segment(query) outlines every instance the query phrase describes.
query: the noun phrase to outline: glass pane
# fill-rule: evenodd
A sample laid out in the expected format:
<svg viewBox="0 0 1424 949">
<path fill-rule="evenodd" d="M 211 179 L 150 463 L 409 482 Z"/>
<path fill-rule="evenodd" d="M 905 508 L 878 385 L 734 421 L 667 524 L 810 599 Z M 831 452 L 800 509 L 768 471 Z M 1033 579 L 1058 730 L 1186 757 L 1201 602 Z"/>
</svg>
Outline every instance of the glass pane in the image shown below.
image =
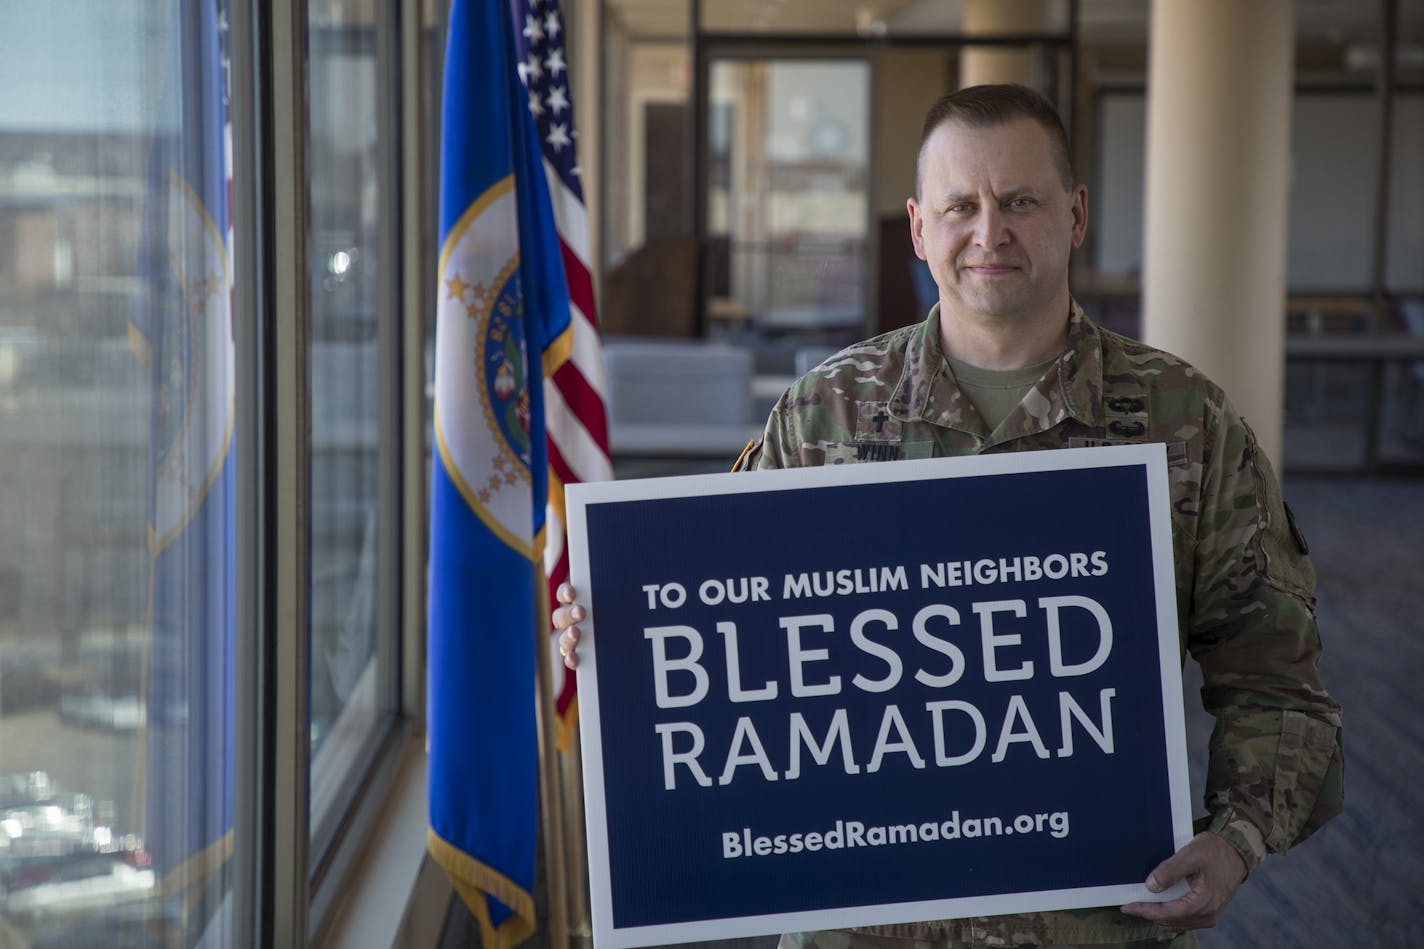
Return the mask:
<svg viewBox="0 0 1424 949">
<path fill-rule="evenodd" d="M 1366 463 L 1371 379 L 1369 366 L 1363 363 L 1336 361 L 1293 359 L 1286 364 L 1283 439 L 1283 464 L 1287 469 L 1326 470 L 1357 470 Z"/>
<path fill-rule="evenodd" d="M 1417 89 L 1424 80 L 1424 5 L 1406 2 L 1395 4 L 1395 38 L 1396 42 L 1394 60 L 1396 88 L 1410 86 Z"/>
<path fill-rule="evenodd" d="M 1386 287 L 1392 293 L 1424 294 L 1424 175 L 1419 170 L 1424 167 L 1424 95 L 1397 92 L 1392 103 L 1392 129 L 1388 216 L 1389 236 L 1386 245 Z M 1407 327 L 1415 336 L 1424 335 L 1424 325 Z"/>
<path fill-rule="evenodd" d="M 1373 144 L 1378 138 L 1377 104 L 1367 91 L 1359 95 L 1299 93 L 1295 96 L 1292 123 L 1288 287 L 1293 291 L 1367 291 L 1372 281 L 1372 249 L 1374 241 L 1376 161 Z"/>
<path fill-rule="evenodd" d="M 226 17 L 213 1 L 118 0 L 103 4 L 4 4 L 0 9 L 0 264 L 0 531 L 7 540 L 0 550 L 0 944 L 34 946 L 229 944 L 233 812 L 235 476 L 234 420 L 239 409 L 234 372 Z"/>
<path fill-rule="evenodd" d="M 693 236 L 694 190 L 692 186 L 691 127 L 692 123 L 690 13 L 688 0 L 670 0 L 651 5 L 607 4 L 604 21 L 603 190 L 602 256 L 605 264 L 600 325 L 605 336 L 630 335 L 693 336 L 696 331 L 694 314 L 696 251 Z"/>
<path fill-rule="evenodd" d="M 1424 336 L 1424 177 L 1419 170 L 1424 164 L 1424 95 L 1399 88 L 1409 82 L 1415 91 L 1424 79 L 1424 11 L 1411 4 L 1398 12 L 1397 81 L 1392 110 L 1392 145 L 1386 271 L 1386 288 L 1392 302 L 1385 332 L 1403 335 L 1416 345 Z M 1424 462 L 1424 359 L 1407 359 L 1387 364 L 1383 370 L 1382 408 L 1378 434 L 1381 458 L 1385 463 L 1419 465 Z"/>
<path fill-rule="evenodd" d="M 377 82 L 377 40 L 372 3 L 353 0 L 311 0 L 309 14 L 312 331 L 310 362 L 311 410 L 310 656 L 311 800 L 312 827 L 319 828 L 372 731 L 381 707 L 377 639 L 379 608 L 378 577 L 384 568 L 379 555 L 380 518 L 379 317 L 387 276 L 381 273 L 383 222 Z"/>
<path fill-rule="evenodd" d="M 1104 278 L 1136 287 L 1143 263 L 1142 241 L 1145 194 L 1146 140 L 1146 98 L 1141 92 L 1105 93 L 1100 96 L 1096 127 L 1098 137 L 1095 150 L 1097 163 L 1090 193 L 1093 204 L 1088 237 L 1093 243 L 1095 269 Z"/>
<path fill-rule="evenodd" d="M 869 64 L 858 60 L 768 60 L 764 61 L 716 61 L 712 64 L 708 138 L 707 248 L 704 262 L 709 324 L 733 334 L 744 331 L 832 339 L 856 337 L 865 325 L 869 133 Z"/>
<path fill-rule="evenodd" d="M 1290 184 L 1288 286 L 1292 292 L 1365 292 L 1370 287 L 1374 221 L 1375 158 L 1370 148 L 1360 145 L 1376 140 L 1376 102 L 1367 91 L 1359 94 L 1302 92 L 1295 95 L 1292 125 L 1292 172 Z M 1104 278 L 1136 278 L 1142 266 L 1142 209 L 1144 198 L 1146 103 L 1142 93 L 1109 93 L 1101 97 L 1093 231 L 1095 266 Z"/>
<path fill-rule="evenodd" d="M 1014 16 L 991 18 L 990 23 L 966 23 L 965 3 L 908 2 L 866 3 L 861 0 L 817 0 L 813 2 L 768 3 L 763 0 L 723 0 L 702 5 L 702 27 L 708 33 L 803 35 L 816 34 L 872 38 L 959 33 L 976 26 L 996 32 L 1061 31 L 1068 29 L 1069 7 L 1067 0 L 1045 0 L 1032 6 L 1017 5 Z M 1025 11 L 1029 14 L 1029 23 L 1022 25 Z M 626 0 L 618 5 L 632 5 Z"/>
<path fill-rule="evenodd" d="M 1381 461 L 1387 464 L 1409 465 L 1416 468 L 1424 463 L 1424 359 L 1407 359 L 1386 363 L 1381 369 L 1381 408 L 1377 433 Z M 1403 324 L 1413 326 L 1415 337 L 1424 336 L 1424 298 L 1414 297 L 1397 302 Z"/>
<path fill-rule="evenodd" d="M 439 166 L 442 102 L 442 87 L 446 18 L 448 0 L 421 0 L 422 9 L 423 65 L 420 93 L 422 127 L 426 132 L 424 153 L 425 169 L 423 205 L 427 221 L 439 221 Z M 424 315 L 423 392 L 433 392 L 435 367 L 434 354 L 436 326 L 434 305 L 427 307 Z M 426 399 L 424 407 L 424 436 L 422 440 L 425 461 L 428 466 L 433 456 L 433 399 Z M 437 236 L 433 227 L 427 229 L 427 239 L 421 244 L 422 256 L 428 273 L 436 273 L 438 266 Z M 428 510 L 415 512 L 423 524 L 428 521 Z"/>
</svg>

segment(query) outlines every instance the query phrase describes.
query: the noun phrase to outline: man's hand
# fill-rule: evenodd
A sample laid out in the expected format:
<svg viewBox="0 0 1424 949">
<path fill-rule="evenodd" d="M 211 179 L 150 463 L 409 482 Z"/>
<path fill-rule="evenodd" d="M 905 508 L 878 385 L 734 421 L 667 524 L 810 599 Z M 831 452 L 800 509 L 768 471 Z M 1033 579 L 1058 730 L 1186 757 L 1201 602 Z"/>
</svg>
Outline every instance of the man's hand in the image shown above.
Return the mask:
<svg viewBox="0 0 1424 949">
<path fill-rule="evenodd" d="M 576 624 L 586 618 L 586 612 L 583 606 L 575 601 L 576 594 L 574 589 L 569 583 L 562 583 L 556 591 L 556 598 L 562 605 L 552 612 L 553 627 L 560 632 L 558 649 L 566 667 L 572 670 L 578 666 L 577 646 L 581 636 L 581 632 Z"/>
<path fill-rule="evenodd" d="M 1120 907 L 1123 913 L 1142 917 L 1168 929 L 1197 929 L 1215 926 L 1246 874 L 1246 865 L 1234 848 L 1216 833 L 1204 832 L 1196 835 L 1186 846 L 1157 866 L 1146 881 L 1147 888 L 1154 893 L 1163 891 L 1182 879 L 1189 884 L 1189 892 L 1180 898 L 1165 902 L 1135 902 Z"/>
</svg>

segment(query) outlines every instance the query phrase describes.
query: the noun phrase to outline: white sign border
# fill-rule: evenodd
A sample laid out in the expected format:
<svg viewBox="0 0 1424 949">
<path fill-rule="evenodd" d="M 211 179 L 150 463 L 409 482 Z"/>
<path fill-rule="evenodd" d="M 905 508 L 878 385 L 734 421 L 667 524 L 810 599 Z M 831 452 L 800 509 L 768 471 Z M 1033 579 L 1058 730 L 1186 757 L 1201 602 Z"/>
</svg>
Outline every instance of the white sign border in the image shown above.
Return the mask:
<svg viewBox="0 0 1424 949">
<path fill-rule="evenodd" d="M 596 606 L 591 595 L 586 513 L 589 506 L 606 503 L 1023 473 L 1142 466 L 1147 473 L 1149 530 L 1154 576 L 1170 808 L 1177 850 L 1192 839 L 1183 700 L 1165 445 L 1151 443 L 900 461 L 893 464 L 859 464 L 786 469 L 738 474 L 710 474 L 571 484 L 566 487 L 570 580 L 586 610 L 579 650 L 579 722 L 594 946 L 611 949 L 903 922 L 911 918 L 946 919 L 1042 910 L 1046 901 L 1061 909 L 1119 905 L 1134 901 L 1165 901 L 1185 894 L 1186 885 L 1181 883 L 1161 893 L 1151 893 L 1143 883 L 858 906 L 620 928 L 614 927 L 598 696 Z"/>
</svg>

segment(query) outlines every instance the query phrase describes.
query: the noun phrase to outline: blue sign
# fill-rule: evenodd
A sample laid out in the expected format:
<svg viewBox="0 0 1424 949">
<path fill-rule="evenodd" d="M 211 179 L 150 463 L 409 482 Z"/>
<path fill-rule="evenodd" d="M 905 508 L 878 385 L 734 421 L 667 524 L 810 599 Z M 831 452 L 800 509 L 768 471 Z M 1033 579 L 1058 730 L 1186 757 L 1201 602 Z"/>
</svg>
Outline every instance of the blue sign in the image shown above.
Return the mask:
<svg viewBox="0 0 1424 949">
<path fill-rule="evenodd" d="M 1165 454 L 1159 444 L 569 486 L 572 579 L 590 613 L 580 651 L 581 723 L 595 944 L 632 946 L 869 924 L 1102 905 L 1180 895 L 1147 893 L 1146 874 L 1191 838 Z"/>
</svg>

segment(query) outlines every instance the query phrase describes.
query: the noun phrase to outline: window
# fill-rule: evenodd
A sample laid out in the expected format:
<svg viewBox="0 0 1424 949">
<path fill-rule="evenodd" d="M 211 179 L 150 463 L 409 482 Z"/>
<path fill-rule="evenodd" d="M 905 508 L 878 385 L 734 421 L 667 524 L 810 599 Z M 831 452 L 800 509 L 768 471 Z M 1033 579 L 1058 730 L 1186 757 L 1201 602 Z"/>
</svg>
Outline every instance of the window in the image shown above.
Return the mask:
<svg viewBox="0 0 1424 949">
<path fill-rule="evenodd" d="M 391 573 L 389 537 L 395 526 L 395 415 L 382 409 L 395 399 L 392 321 L 398 219 L 389 212 L 393 172 L 389 115 L 381 112 L 382 86 L 393 84 L 392 66 L 381 46 L 388 38 L 381 19 L 389 7 L 345 0 L 310 0 L 308 34 L 311 328 L 309 371 L 311 417 L 310 472 L 310 811 L 317 858 L 353 772 L 394 705 L 394 654 L 379 647 L 394 636 L 393 585 L 382 580 Z"/>
<path fill-rule="evenodd" d="M 235 493 L 238 412 L 233 325 L 226 19 L 216 5 L 126 0 L 106 5 L 4 5 L 0 18 L 6 48 L 0 67 L 0 358 L 0 481 L 6 485 L 0 521 L 6 542 L 0 550 L 0 941 L 55 945 L 109 944 L 148 939 L 168 945 L 224 937 L 234 843 Z"/>
<path fill-rule="evenodd" d="M 401 128 L 400 83 L 434 84 L 402 60 L 438 61 L 435 5 L 316 0 L 298 9 L 261 0 L 117 0 L 109 4 L 5 5 L 0 16 L 0 374 L 0 526 L 7 541 L 0 548 L 0 945 L 239 945 L 300 943 L 323 924 L 352 852 L 372 833 L 368 812 L 408 730 L 397 728 L 401 714 L 418 715 L 418 673 L 402 677 L 402 654 L 424 638 L 418 607 L 401 616 L 402 587 L 419 585 L 423 546 L 400 537 L 421 519 L 418 450 L 402 448 L 401 405 L 418 418 L 420 362 L 402 372 L 402 336 L 422 337 L 398 324 L 407 260 L 400 194 L 434 156 L 419 117 Z M 405 309 L 423 313 L 424 297 L 405 289 Z M 401 23 L 420 35 L 400 47 Z"/>
</svg>

